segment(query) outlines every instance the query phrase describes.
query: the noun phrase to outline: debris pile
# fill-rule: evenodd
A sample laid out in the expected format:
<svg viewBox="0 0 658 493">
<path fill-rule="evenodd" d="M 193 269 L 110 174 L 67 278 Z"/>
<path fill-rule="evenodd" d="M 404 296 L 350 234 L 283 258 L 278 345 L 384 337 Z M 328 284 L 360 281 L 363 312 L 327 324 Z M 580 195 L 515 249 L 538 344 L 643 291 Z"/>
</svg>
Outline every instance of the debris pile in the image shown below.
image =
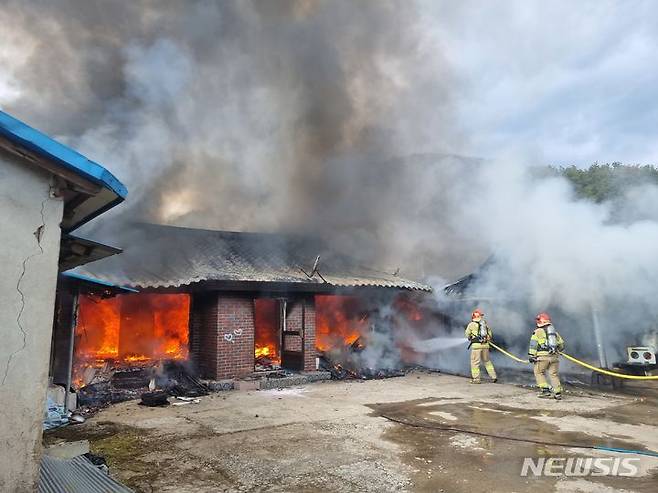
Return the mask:
<svg viewBox="0 0 658 493">
<path fill-rule="evenodd" d="M 255 372 L 272 371 L 277 371 L 281 369 L 280 361 L 276 361 L 272 359 L 266 355 L 261 355 L 256 357 L 255 362 Z"/>
<path fill-rule="evenodd" d="M 191 373 L 181 361 L 174 360 L 146 362 L 140 365 L 116 363 L 107 360 L 102 368 L 89 368 L 94 371 L 89 383 L 78 390 L 78 404 L 92 409 L 103 408 L 110 404 L 136 399 L 142 397 L 143 402 L 161 401 L 162 397 L 151 399 L 148 395 L 145 400 L 143 396 L 148 393 L 159 396 L 164 395 L 164 400 L 169 395 L 179 397 L 199 397 L 208 394 L 208 388 Z"/>
<path fill-rule="evenodd" d="M 43 429 L 47 430 L 59 427 L 69 423 L 69 414 L 71 413 L 66 412 L 64 406 L 58 404 L 48 395 L 46 405 L 46 415 L 43 424 Z"/>
<path fill-rule="evenodd" d="M 371 367 L 365 364 L 361 354 L 365 349 L 366 345 L 363 337 L 359 337 L 354 341 L 341 347 L 335 347 L 329 350 L 319 352 L 319 369 L 330 372 L 332 379 L 340 380 L 349 379 L 378 379 L 402 376 L 406 374 L 405 370 L 401 368 Z"/>
<path fill-rule="evenodd" d="M 269 372 L 265 375 L 268 380 L 271 379 L 279 379 L 291 377 L 296 375 L 296 373 L 286 370 L 280 369 L 278 370 Z"/>
</svg>

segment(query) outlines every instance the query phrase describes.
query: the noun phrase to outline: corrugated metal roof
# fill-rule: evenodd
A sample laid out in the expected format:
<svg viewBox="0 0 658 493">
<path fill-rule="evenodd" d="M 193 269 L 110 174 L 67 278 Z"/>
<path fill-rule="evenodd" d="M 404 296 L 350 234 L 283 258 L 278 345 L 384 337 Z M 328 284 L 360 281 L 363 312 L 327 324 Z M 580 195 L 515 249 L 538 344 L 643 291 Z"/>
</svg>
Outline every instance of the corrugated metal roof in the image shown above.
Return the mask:
<svg viewBox="0 0 658 493">
<path fill-rule="evenodd" d="M 473 274 L 469 274 L 448 285 L 444 287 L 444 291 L 447 295 L 456 297 L 460 297 L 464 296 L 466 292 L 475 280 L 476 276 Z"/>
<path fill-rule="evenodd" d="M 75 273 L 89 276 L 119 285 L 142 288 L 167 287 L 177 287 L 203 281 L 230 281 L 307 284 L 312 289 L 313 284 L 326 284 L 336 287 L 375 287 L 430 291 L 430 287 L 395 275 L 359 266 L 352 258 L 330 251 L 322 242 L 303 237 L 256 233 L 242 233 L 185 228 L 147 224 L 134 225 L 125 235 L 124 253 L 76 268 Z M 319 254 L 318 273 L 309 278 L 302 270 L 310 274 L 315 260 Z"/>
<path fill-rule="evenodd" d="M 132 491 L 102 472 L 83 456 L 79 456 L 72 459 L 61 459 L 44 455 L 41 461 L 40 475 L 38 489 L 38 493 L 131 493 Z"/>
<path fill-rule="evenodd" d="M 501 268 L 500 260 L 493 256 L 491 256 L 473 272 L 444 287 L 443 289 L 444 293 L 453 299 L 464 301 L 487 301 L 507 299 L 511 299 L 509 295 L 505 295 L 494 283 L 488 283 L 487 278 L 493 268 Z M 506 293 L 511 290 L 505 290 Z"/>
</svg>

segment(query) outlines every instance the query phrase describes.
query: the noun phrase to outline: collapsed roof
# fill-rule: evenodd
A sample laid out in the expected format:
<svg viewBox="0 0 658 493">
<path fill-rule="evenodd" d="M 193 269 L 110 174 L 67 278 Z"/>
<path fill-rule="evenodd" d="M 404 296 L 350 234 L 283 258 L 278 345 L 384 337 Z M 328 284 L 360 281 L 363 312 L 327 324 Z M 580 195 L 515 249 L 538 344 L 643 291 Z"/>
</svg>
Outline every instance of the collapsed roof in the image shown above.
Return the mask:
<svg viewBox="0 0 658 493">
<path fill-rule="evenodd" d="M 498 260 L 492 254 L 473 272 L 462 277 L 456 281 L 448 285 L 443 288 L 444 293 L 453 299 L 458 299 L 467 300 L 478 299 L 482 300 L 492 298 L 496 298 L 502 296 L 497 292 L 491 292 L 490 289 L 486 292 L 481 292 L 482 286 L 477 284 L 487 277 L 488 272 L 496 265 Z"/>
<path fill-rule="evenodd" d="M 136 288 L 159 288 L 187 286 L 203 282 L 229 283 L 236 287 L 256 287 L 263 283 L 268 289 L 273 284 L 284 284 L 287 289 L 293 287 L 304 291 L 321 292 L 339 288 L 368 287 L 431 291 L 429 286 L 380 271 L 360 266 L 354 259 L 331 251 L 321 241 L 299 236 L 258 233 L 246 233 L 196 229 L 149 224 L 135 224 L 125 231 L 123 253 L 77 268 L 74 272 L 116 284 Z"/>
</svg>

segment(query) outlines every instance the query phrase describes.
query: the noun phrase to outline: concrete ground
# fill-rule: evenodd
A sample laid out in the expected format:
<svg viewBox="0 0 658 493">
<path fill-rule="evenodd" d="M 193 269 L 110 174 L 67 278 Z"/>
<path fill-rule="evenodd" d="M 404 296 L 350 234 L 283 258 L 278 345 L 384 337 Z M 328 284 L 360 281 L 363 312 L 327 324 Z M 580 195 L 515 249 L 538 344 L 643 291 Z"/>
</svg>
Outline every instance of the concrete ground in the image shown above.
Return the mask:
<svg viewBox="0 0 658 493">
<path fill-rule="evenodd" d="M 639 470 L 635 477 L 603 476 L 568 477 L 559 473 L 551 477 L 520 476 L 524 458 L 626 457 L 636 459 L 640 456 L 526 442 L 438 429 L 445 426 L 534 441 L 658 451 L 658 401 L 654 395 L 604 394 L 572 389 L 562 401 L 538 399 L 531 389 L 509 384 L 469 385 L 465 378 L 416 371 L 404 377 L 373 381 L 329 382 L 282 390 L 224 392 L 201 398 L 201 403 L 161 408 L 146 408 L 129 401 L 106 409 L 82 425 L 66 427 L 48 435 L 46 441 L 90 439 L 92 451 L 107 457 L 112 475 L 137 491 L 149 492 L 288 491 L 385 492 L 393 491 L 446 492 L 470 492 L 581 491 L 585 492 L 658 491 L 658 458 L 645 457 L 633 463 Z"/>
</svg>

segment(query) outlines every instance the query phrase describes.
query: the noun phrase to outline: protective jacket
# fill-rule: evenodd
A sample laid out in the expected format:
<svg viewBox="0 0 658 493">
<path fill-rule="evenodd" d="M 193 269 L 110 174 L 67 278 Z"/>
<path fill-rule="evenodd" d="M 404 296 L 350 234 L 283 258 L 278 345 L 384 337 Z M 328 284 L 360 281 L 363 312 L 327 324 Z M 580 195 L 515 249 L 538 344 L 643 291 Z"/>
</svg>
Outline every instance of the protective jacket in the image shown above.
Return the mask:
<svg viewBox="0 0 658 493">
<path fill-rule="evenodd" d="M 531 356 L 547 356 L 555 353 L 551 351 L 548 334 L 549 332 L 549 326 L 537 327 L 531 337 L 528 353 Z M 555 330 L 556 340 L 556 345 L 555 349 L 561 352 L 564 348 L 564 342 L 560 335 Z"/>
<path fill-rule="evenodd" d="M 473 349 L 478 349 L 489 348 L 489 342 L 492 338 L 492 330 L 485 321 L 483 322 L 486 328 L 486 335 L 483 339 L 480 334 L 480 323 L 475 321 L 471 321 L 467 326 L 465 330 L 465 336 L 468 340 L 472 342 L 471 347 Z"/>
</svg>

